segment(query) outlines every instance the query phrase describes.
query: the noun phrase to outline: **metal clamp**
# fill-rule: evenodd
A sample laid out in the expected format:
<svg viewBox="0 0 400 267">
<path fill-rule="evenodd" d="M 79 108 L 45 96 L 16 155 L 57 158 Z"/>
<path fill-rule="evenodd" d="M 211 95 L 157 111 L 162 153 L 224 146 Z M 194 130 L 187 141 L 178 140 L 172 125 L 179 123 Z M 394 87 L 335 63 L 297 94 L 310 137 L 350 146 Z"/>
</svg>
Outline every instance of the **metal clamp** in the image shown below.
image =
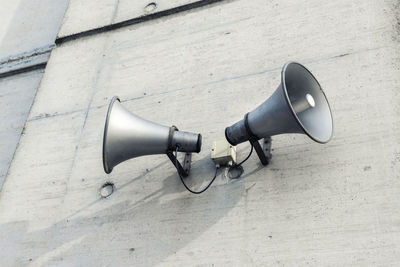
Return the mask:
<svg viewBox="0 0 400 267">
<path fill-rule="evenodd" d="M 246 130 L 247 133 L 249 137 L 249 142 L 251 143 L 255 150 L 261 162 L 264 166 L 269 164 L 270 161 L 272 157 L 271 152 L 271 137 L 266 137 L 262 139 L 263 144 L 262 148 L 258 140 L 260 139 L 252 132 L 249 126 L 248 121 L 248 113 L 247 113 L 244 118 L 244 123 Z"/>
<path fill-rule="evenodd" d="M 177 159 L 173 153 L 172 151 L 167 151 L 167 153 L 166 153 L 169 158 L 174 166 L 175 166 L 178 172 L 182 177 L 186 177 L 189 175 L 191 166 L 191 153 L 185 153 L 185 159 L 184 157 L 183 167 L 181 164 Z"/>
<path fill-rule="evenodd" d="M 166 153 L 169 158 L 174 166 L 175 166 L 178 172 L 182 177 L 186 177 L 189 175 L 191 166 L 191 153 L 185 153 L 184 161 L 183 163 L 183 167 L 181 164 L 173 153 L 174 150 L 176 149 L 172 147 L 172 136 L 174 131 L 178 131 L 178 128 L 175 126 L 171 126 L 170 129 L 168 141 L 168 149 Z"/>
</svg>

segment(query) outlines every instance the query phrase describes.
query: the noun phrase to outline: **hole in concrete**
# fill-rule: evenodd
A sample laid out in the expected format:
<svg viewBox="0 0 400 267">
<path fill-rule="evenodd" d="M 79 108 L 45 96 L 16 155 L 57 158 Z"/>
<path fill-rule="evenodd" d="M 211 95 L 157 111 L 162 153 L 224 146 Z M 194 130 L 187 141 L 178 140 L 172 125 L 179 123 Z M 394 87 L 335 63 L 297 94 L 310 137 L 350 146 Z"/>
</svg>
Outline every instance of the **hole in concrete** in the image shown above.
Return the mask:
<svg viewBox="0 0 400 267">
<path fill-rule="evenodd" d="M 106 183 L 102 186 L 100 190 L 100 194 L 102 198 L 106 198 L 110 196 L 113 192 L 114 191 L 114 187 L 115 187 L 113 183 L 109 182 Z"/>
<path fill-rule="evenodd" d="M 227 169 L 225 175 L 226 173 L 226 177 L 228 177 L 230 179 L 236 179 L 240 178 L 240 177 L 243 173 L 244 172 L 243 167 L 239 165 L 240 166 L 232 166 L 228 168 Z"/>
<path fill-rule="evenodd" d="M 153 2 L 149 3 L 149 4 L 145 6 L 144 11 L 148 13 L 152 12 L 157 8 L 157 4 L 154 2 Z"/>
</svg>

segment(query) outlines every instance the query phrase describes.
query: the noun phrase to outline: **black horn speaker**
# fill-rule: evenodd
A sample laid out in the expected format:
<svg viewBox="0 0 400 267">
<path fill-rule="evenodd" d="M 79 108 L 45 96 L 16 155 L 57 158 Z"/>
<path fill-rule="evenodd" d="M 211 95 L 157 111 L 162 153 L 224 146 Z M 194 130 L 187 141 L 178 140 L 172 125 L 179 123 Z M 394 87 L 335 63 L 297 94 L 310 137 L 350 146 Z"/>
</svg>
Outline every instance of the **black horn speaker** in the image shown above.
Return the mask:
<svg viewBox="0 0 400 267">
<path fill-rule="evenodd" d="M 225 129 L 225 135 L 228 142 L 233 145 L 236 145 L 246 141 L 250 141 L 254 147 L 263 165 L 267 165 L 269 161 L 269 154 L 267 151 L 270 145 L 270 137 L 274 135 L 290 133 L 295 133 L 306 134 L 313 140 L 319 143 L 326 143 L 331 139 L 333 132 L 333 121 L 328 101 L 319 83 L 309 70 L 299 63 L 294 62 L 290 62 L 284 65 L 281 74 L 281 83 L 271 97 L 252 111 L 246 114 L 242 120 Z M 264 139 L 264 148 L 261 148 L 258 140 Z"/>
</svg>

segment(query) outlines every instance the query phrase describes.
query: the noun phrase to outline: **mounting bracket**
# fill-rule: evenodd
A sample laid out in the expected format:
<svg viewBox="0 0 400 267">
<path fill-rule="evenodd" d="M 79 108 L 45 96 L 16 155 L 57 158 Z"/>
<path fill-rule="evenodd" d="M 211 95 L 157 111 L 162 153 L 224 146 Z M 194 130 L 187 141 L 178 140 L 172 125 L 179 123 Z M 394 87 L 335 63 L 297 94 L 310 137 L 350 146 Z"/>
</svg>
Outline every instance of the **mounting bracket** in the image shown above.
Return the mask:
<svg viewBox="0 0 400 267">
<path fill-rule="evenodd" d="M 249 113 L 246 113 L 244 117 L 244 123 L 247 134 L 249 138 L 249 141 L 252 145 L 256 151 L 257 154 L 261 162 L 264 166 L 269 164 L 269 162 L 272 157 L 270 150 L 271 150 L 271 137 L 269 136 L 262 139 L 263 144 L 262 148 L 258 140 L 262 138 L 257 137 L 251 130 L 248 121 L 248 117 Z"/>
<path fill-rule="evenodd" d="M 272 157 L 271 150 L 271 137 L 267 137 L 262 139 L 262 148 L 258 140 L 252 139 L 249 140 L 249 141 L 253 146 L 261 162 L 264 166 L 269 164 L 270 161 Z"/>
<path fill-rule="evenodd" d="M 173 164 L 176 168 L 178 172 L 182 177 L 186 177 L 189 175 L 191 166 L 191 153 L 185 152 L 184 162 L 183 163 L 183 167 L 181 164 L 178 160 L 173 153 L 173 150 L 176 149 L 172 144 L 172 138 L 174 131 L 178 131 L 178 128 L 175 126 L 171 126 L 169 131 L 168 144 L 168 149 L 166 153 L 169 158 Z"/>
<path fill-rule="evenodd" d="M 177 159 L 173 153 L 172 151 L 167 151 L 167 155 L 173 164 L 176 168 L 178 172 L 182 177 L 186 177 L 189 175 L 191 166 L 191 153 L 185 153 L 184 161 L 183 163 L 183 167 L 181 164 Z"/>
</svg>

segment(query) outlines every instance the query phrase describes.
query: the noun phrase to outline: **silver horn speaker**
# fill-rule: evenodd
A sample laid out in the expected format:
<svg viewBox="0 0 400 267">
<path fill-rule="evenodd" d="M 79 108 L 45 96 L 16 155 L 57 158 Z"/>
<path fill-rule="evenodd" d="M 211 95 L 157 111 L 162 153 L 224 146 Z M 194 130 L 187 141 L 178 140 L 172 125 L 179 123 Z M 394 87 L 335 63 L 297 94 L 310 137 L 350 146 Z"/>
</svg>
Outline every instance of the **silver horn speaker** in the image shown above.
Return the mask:
<svg viewBox="0 0 400 267">
<path fill-rule="evenodd" d="M 170 159 L 182 176 L 188 176 L 190 168 L 190 157 L 192 152 L 200 153 L 201 147 L 201 134 L 179 131 L 175 126 L 169 127 L 152 122 L 139 117 L 133 114 L 123 107 L 118 97 L 113 97 L 109 106 L 104 130 L 103 145 L 103 165 L 105 173 L 110 173 L 116 165 L 129 159 L 145 155 L 162 154 L 167 154 Z M 186 152 L 183 166 L 178 162 L 173 154 L 175 150 L 182 152 Z"/>
<path fill-rule="evenodd" d="M 271 156 L 270 152 L 271 136 L 280 134 L 291 133 L 297 133 L 306 134 L 315 141 L 321 143 L 326 143 L 331 139 L 333 132 L 333 121 L 328 101 L 319 83 L 309 70 L 299 63 L 294 62 L 290 62 L 284 65 L 281 74 L 281 83 L 272 96 L 254 110 L 246 114 L 244 119 L 225 129 L 225 135 L 227 140 L 230 144 L 235 145 L 246 141 L 250 141 L 254 147 L 263 165 L 267 165 Z M 263 139 L 263 148 L 259 145 L 258 139 Z"/>
</svg>

